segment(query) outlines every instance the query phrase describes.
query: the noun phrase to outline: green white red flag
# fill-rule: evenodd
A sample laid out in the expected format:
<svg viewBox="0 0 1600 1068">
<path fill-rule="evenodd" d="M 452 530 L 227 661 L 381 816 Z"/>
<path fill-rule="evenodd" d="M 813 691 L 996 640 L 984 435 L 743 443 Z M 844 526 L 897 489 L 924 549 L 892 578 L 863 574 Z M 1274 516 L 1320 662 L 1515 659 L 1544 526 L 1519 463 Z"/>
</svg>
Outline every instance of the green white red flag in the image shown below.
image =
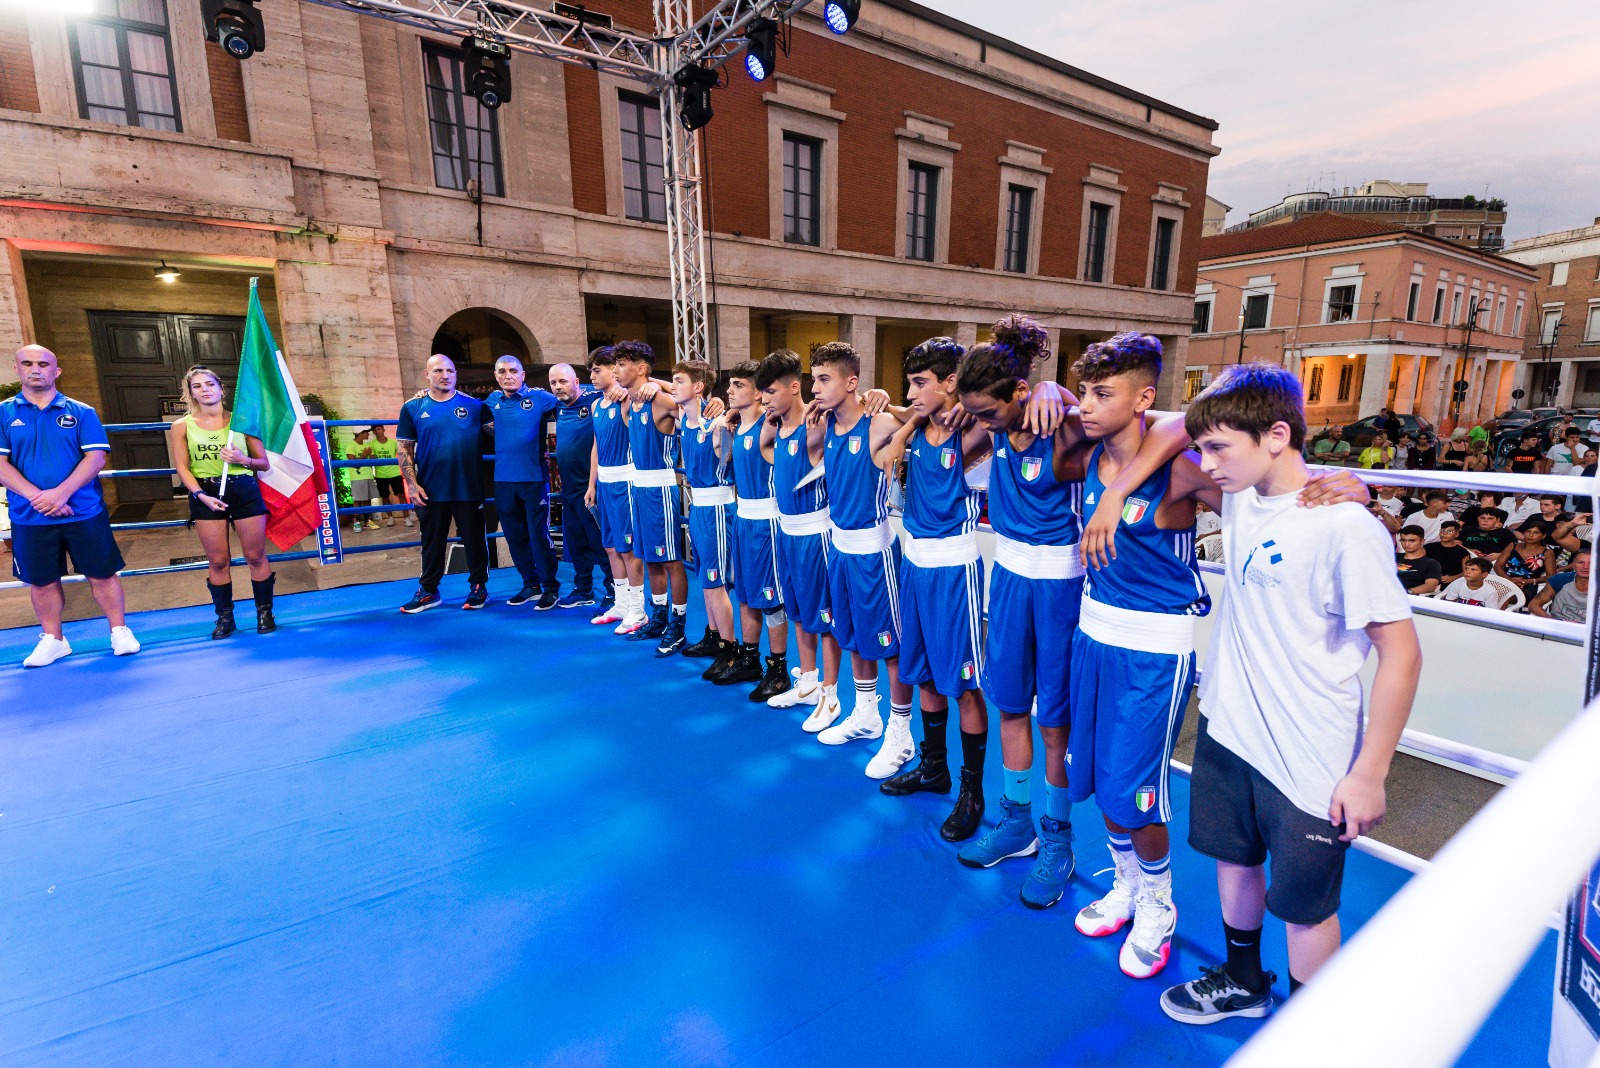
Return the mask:
<svg viewBox="0 0 1600 1068">
<path fill-rule="evenodd" d="M 320 526 L 319 495 L 329 491 L 325 471 L 314 434 L 286 361 L 273 338 L 258 297 L 256 279 L 252 279 L 231 427 L 234 431 L 260 439 L 271 468 L 260 475 L 262 495 L 269 512 L 267 535 L 280 550 L 286 550 Z"/>
</svg>

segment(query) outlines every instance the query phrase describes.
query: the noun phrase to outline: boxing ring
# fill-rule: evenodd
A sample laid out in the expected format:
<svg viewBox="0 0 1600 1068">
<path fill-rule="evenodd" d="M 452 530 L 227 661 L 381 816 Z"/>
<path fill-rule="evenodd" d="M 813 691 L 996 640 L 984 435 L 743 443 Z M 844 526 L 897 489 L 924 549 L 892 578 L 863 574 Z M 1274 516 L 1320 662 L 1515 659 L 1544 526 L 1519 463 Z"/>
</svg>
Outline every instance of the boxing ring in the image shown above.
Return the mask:
<svg viewBox="0 0 1600 1068">
<path fill-rule="evenodd" d="M 103 621 L 67 624 L 77 654 L 41 673 L 14 668 L 34 639 L 30 630 L 0 631 L 1 730 L 9 760 L 0 795 L 0 882 L 11 924 L 0 944 L 0 1064 L 184 1064 L 878 1065 L 888 1058 L 935 1064 L 1085 1065 L 1331 1063 L 1330 1018 L 1350 1030 L 1447 1027 L 1467 1043 L 1462 1065 L 1544 1065 L 1558 952 L 1550 913 L 1588 841 L 1576 827 L 1600 777 L 1571 780 L 1600 726 L 1592 712 L 1531 761 L 1421 731 L 1407 745 L 1515 782 L 1434 863 L 1352 851 L 1341 913 L 1347 932 L 1374 927 L 1268 1026 L 1240 1019 L 1195 1029 L 1168 1022 L 1155 1003 L 1161 988 L 1221 960 L 1213 866 L 1174 835 L 1175 898 L 1182 913 L 1170 968 L 1142 984 L 1116 970 L 1117 941 L 1077 936 L 1071 914 L 1110 886 L 1103 831 L 1091 807 L 1078 807 L 1077 872 L 1063 907 L 1034 913 L 1015 898 L 1026 861 L 970 872 L 937 835 L 949 797 L 885 798 L 863 774 L 871 746 L 825 749 L 797 730 L 801 715 L 749 704 L 741 690 L 706 687 L 697 661 L 662 659 L 588 625 L 586 613 L 506 608 L 521 578 L 502 568 L 491 573 L 489 610 L 397 614 L 412 580 L 280 596 L 278 633 L 255 640 L 208 641 L 209 606 L 140 614 L 141 655 L 106 657 Z M 1490 888 L 1520 897 L 1514 939 L 1479 934 Z M 1420 965 L 1451 997 L 1416 999 L 1418 976 L 1389 957 L 1436 930 Z M 1535 836 L 1532 808 L 1559 783 L 1575 809 Z M 1517 619 L 1477 620 L 1568 649 L 1582 638 Z M 1413 1060 L 1347 1051 L 1381 1065 L 1451 1064 L 1450 1038 L 1436 1038 Z M 1267 923 L 1267 961 L 1285 960 L 1282 925 Z M 1458 1001 L 1456 976 L 1492 993 Z M 989 760 L 986 792 L 1000 795 L 999 760 Z M 1177 777 L 1175 808 L 1187 809 L 1187 782 Z M 1463 905 L 1434 917 L 1441 894 Z M 705 621 L 691 597 L 691 633 Z"/>
</svg>

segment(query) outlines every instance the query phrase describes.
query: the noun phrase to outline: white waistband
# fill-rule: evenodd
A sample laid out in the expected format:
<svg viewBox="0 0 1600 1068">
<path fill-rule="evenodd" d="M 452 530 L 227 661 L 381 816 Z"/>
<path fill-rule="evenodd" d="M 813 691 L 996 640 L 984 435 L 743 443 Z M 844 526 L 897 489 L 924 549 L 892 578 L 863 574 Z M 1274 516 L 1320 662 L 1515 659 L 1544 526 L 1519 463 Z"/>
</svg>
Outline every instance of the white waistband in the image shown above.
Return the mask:
<svg viewBox="0 0 1600 1068">
<path fill-rule="evenodd" d="M 691 506 L 711 506 L 732 504 L 735 500 L 733 487 L 724 485 L 711 487 L 689 487 Z"/>
<path fill-rule="evenodd" d="M 875 555 L 889 548 L 894 542 L 895 532 L 887 522 L 881 522 L 872 527 L 861 529 L 843 529 L 830 522 L 830 543 L 833 548 L 841 552 L 853 555 Z"/>
<path fill-rule="evenodd" d="M 634 465 L 630 464 L 613 466 L 599 465 L 597 469 L 597 481 L 603 483 L 622 483 L 631 482 L 635 473 Z"/>
<path fill-rule="evenodd" d="M 1081 577 L 1085 574 L 1079 545 L 1033 545 L 1017 541 L 997 534 L 995 562 L 1020 577 L 1040 580 L 1073 579 Z"/>
<path fill-rule="evenodd" d="M 919 568 L 955 567 L 965 566 L 978 560 L 981 554 L 976 532 L 967 533 L 941 538 L 914 538 L 908 535 L 902 538 L 902 547 L 905 558 Z"/>
<path fill-rule="evenodd" d="M 631 480 L 634 486 L 650 488 L 663 488 L 677 485 L 677 473 L 676 469 L 666 469 L 646 470 L 634 469 Z"/>
<path fill-rule="evenodd" d="M 779 518 L 776 499 L 770 496 L 761 498 L 748 498 L 740 497 L 737 501 L 737 513 L 740 518 L 748 520 L 769 520 Z"/>
<path fill-rule="evenodd" d="M 799 515 L 779 514 L 780 526 L 784 533 L 791 535 L 810 535 L 826 532 L 829 528 L 829 511 L 826 508 Z"/>
<path fill-rule="evenodd" d="M 1136 611 L 1103 604 L 1085 594 L 1081 603 L 1079 628 L 1085 635 L 1105 645 L 1158 654 L 1186 656 L 1194 652 L 1195 616 Z"/>
</svg>

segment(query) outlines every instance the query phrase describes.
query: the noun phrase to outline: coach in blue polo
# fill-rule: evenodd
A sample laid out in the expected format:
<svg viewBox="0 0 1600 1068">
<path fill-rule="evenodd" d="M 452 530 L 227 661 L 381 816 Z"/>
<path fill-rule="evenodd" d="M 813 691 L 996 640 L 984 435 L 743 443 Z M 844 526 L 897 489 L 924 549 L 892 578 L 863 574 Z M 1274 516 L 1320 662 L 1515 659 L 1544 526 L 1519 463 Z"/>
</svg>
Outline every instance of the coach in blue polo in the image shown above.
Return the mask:
<svg viewBox="0 0 1600 1068">
<path fill-rule="evenodd" d="M 501 388 L 490 394 L 486 402 L 493 422 L 494 450 L 494 492 L 496 507 L 512 559 L 522 579 L 522 588 L 507 603 L 514 606 L 536 599 L 535 610 L 553 609 L 560 599 L 557 560 L 549 529 L 550 505 L 545 441 L 552 415 L 560 402 L 550 391 L 526 386 L 524 365 L 514 356 L 504 355 L 495 362 L 495 378 Z"/>
<path fill-rule="evenodd" d="M 593 404 L 601 398 L 600 392 L 580 385 L 575 368 L 563 362 L 552 368 L 550 374 L 551 389 L 561 402 L 556 414 L 556 457 L 562 508 L 562 529 L 564 549 L 574 568 L 574 590 L 559 602 L 560 607 L 582 607 L 595 604 L 594 571 L 605 566 L 606 558 L 596 517 L 585 501 L 589 486 L 594 437 Z M 607 582 L 602 588 L 609 591 Z"/>
<path fill-rule="evenodd" d="M 119 656 L 138 652 L 141 647 L 124 620 L 124 593 L 117 575 L 124 562 L 113 536 L 98 479 L 109 455 L 109 439 L 95 410 L 56 391 L 60 371 L 56 355 L 41 346 L 29 344 L 16 353 L 15 361 L 21 392 L 0 405 L 0 483 L 5 486 L 12 525 L 15 575 L 27 585 L 42 632 L 38 645 L 23 662 L 26 667 L 45 667 L 72 652 L 62 630 L 64 595 L 61 580 L 70 563 L 85 579 L 110 624 L 112 650 Z"/>
<path fill-rule="evenodd" d="M 413 615 L 441 604 L 439 586 L 445 571 L 449 531 L 453 523 L 464 547 L 469 574 L 469 590 L 463 609 L 481 609 L 487 602 L 488 559 L 484 512 L 485 497 L 482 473 L 483 435 L 490 413 L 481 401 L 455 390 L 457 371 L 450 357 L 435 354 L 427 362 L 428 391 L 402 406 L 397 431 L 397 457 L 409 496 L 419 514 L 422 566 L 418 592 L 400 611 Z"/>
</svg>

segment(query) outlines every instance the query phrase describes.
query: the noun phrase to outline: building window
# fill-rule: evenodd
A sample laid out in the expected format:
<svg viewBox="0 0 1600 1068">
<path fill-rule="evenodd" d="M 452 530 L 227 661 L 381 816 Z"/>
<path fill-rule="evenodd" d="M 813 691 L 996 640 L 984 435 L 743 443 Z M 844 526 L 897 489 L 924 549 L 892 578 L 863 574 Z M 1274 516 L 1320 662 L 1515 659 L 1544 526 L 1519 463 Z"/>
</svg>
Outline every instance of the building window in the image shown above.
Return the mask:
<svg viewBox="0 0 1600 1068">
<path fill-rule="evenodd" d="M 1245 299 L 1244 329 L 1264 329 L 1268 326 L 1270 295 L 1266 294 L 1250 294 Z"/>
<path fill-rule="evenodd" d="M 1543 312 L 1539 344 L 1544 345 L 1552 344 L 1556 341 L 1562 316 L 1562 309 L 1550 309 Z"/>
<path fill-rule="evenodd" d="M 1507 299 L 1503 296 L 1499 298 L 1496 312 L 1494 332 L 1498 334 L 1504 334 L 1505 316 L 1507 305 Z"/>
<path fill-rule="evenodd" d="M 1210 299 L 1196 301 L 1194 311 L 1193 333 L 1198 334 L 1210 333 L 1213 303 Z"/>
<path fill-rule="evenodd" d="M 1523 323 L 1524 303 L 1520 298 L 1515 307 L 1512 333 L 1514 336 L 1521 337 L 1523 332 Z"/>
<path fill-rule="evenodd" d="M 1185 390 L 1184 403 L 1192 402 L 1205 387 L 1205 371 L 1201 369 L 1187 369 L 1185 373 Z"/>
<path fill-rule="evenodd" d="M 1106 255 L 1108 246 L 1112 209 L 1112 205 L 1091 201 L 1089 209 L 1089 225 L 1085 256 L 1084 279 L 1093 282 L 1104 282 L 1106 273 Z"/>
<path fill-rule="evenodd" d="M 1421 288 L 1421 282 L 1411 282 L 1409 291 L 1406 315 L 1407 321 L 1416 321 L 1419 307 Z"/>
<path fill-rule="evenodd" d="M 1028 268 L 1034 189 L 1024 186 L 1013 184 L 1008 188 L 1008 201 L 1005 239 L 1004 270 L 1015 273 L 1026 273 Z"/>
<path fill-rule="evenodd" d="M 627 218 L 645 222 L 664 223 L 666 219 L 664 183 L 664 154 L 659 103 L 650 98 L 626 92 L 619 94 L 619 120 L 623 174 L 624 212 Z"/>
<path fill-rule="evenodd" d="M 1352 389 L 1355 369 L 1353 364 L 1347 362 L 1340 367 L 1337 400 L 1342 403 L 1349 401 Z"/>
<path fill-rule="evenodd" d="M 1600 369 L 1592 368 L 1585 370 L 1583 379 L 1582 392 L 1588 394 L 1592 394 L 1600 391 Z"/>
<path fill-rule="evenodd" d="M 938 199 L 939 167 L 911 161 L 908 165 L 908 183 L 906 246 L 906 258 L 931 262 L 935 259 Z"/>
<path fill-rule="evenodd" d="M 181 130 L 165 0 L 93 0 L 91 16 L 73 22 L 70 42 L 81 118 L 145 128 L 177 132 Z"/>
<path fill-rule="evenodd" d="M 425 83 L 427 91 L 430 135 L 436 185 L 446 189 L 467 190 L 473 180 L 484 195 L 503 196 L 496 112 L 482 107 L 464 88 L 464 60 L 460 53 L 423 43 Z"/>
<path fill-rule="evenodd" d="M 1331 323 L 1350 321 L 1354 319 L 1357 287 L 1353 284 L 1330 287 L 1328 294 L 1326 321 Z"/>
<path fill-rule="evenodd" d="M 1319 364 L 1311 366 L 1306 395 L 1308 404 L 1320 403 L 1323 386 L 1323 367 Z"/>
<path fill-rule="evenodd" d="M 1564 261 L 1553 264 L 1550 285 L 1553 287 L 1566 285 L 1569 277 L 1570 261 Z"/>
<path fill-rule="evenodd" d="M 1157 290 L 1166 290 L 1170 288 L 1171 259 L 1176 233 L 1176 220 L 1163 218 L 1156 221 L 1156 228 L 1152 263 L 1151 288 Z"/>
<path fill-rule="evenodd" d="M 821 161 L 822 143 L 816 139 L 785 133 L 783 141 L 783 185 L 784 241 L 815 246 L 820 244 Z"/>
<path fill-rule="evenodd" d="M 1431 322 L 1436 325 L 1442 322 L 1444 302 L 1446 295 L 1446 291 L 1445 287 L 1441 286 L 1436 290 L 1436 294 Z"/>
<path fill-rule="evenodd" d="M 1452 298 L 1451 305 L 1450 320 L 1452 324 L 1459 325 L 1462 320 L 1461 311 L 1463 292 L 1458 288 L 1455 292 Z"/>
<path fill-rule="evenodd" d="M 1585 337 L 1586 342 L 1600 342 L 1600 306 L 1589 306 Z"/>
</svg>

